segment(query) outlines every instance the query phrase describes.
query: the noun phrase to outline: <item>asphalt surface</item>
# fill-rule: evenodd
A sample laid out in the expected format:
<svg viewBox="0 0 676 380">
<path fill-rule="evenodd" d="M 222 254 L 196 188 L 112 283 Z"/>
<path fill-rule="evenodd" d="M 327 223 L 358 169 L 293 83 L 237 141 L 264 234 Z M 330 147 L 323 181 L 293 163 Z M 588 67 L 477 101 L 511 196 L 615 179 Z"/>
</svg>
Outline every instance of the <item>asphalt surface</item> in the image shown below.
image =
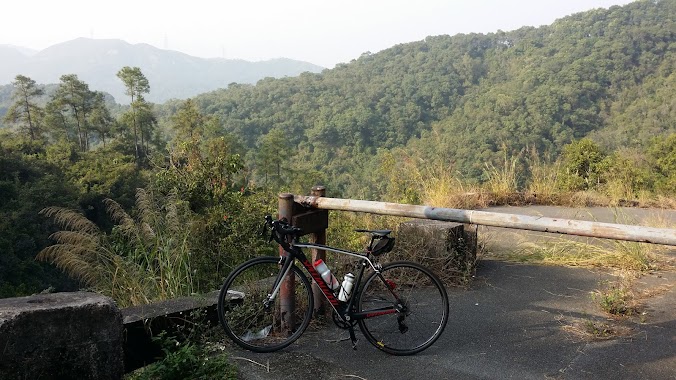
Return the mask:
<svg viewBox="0 0 676 380">
<path fill-rule="evenodd" d="M 651 273 L 635 281 L 635 291 L 641 302 L 640 312 L 629 318 L 612 318 L 602 312 L 591 296 L 592 292 L 603 287 L 605 281 L 615 280 L 613 273 L 586 269 L 516 264 L 499 261 L 485 260 L 480 262 L 475 279 L 467 289 L 448 288 L 451 308 L 449 322 L 442 336 L 432 347 L 414 356 L 401 357 L 391 356 L 373 348 L 362 336 L 355 352 L 351 347 L 347 332 L 331 325 L 311 326 L 299 340 L 282 351 L 269 354 L 259 354 L 229 347 L 233 360 L 239 366 L 241 379 L 568 379 L 676 379 L 676 272 Z M 588 332 L 591 325 L 612 331 L 604 338 L 593 337 Z"/>
<path fill-rule="evenodd" d="M 248 380 L 271 379 L 608 379 L 676 379 L 676 271 L 649 273 L 633 282 L 632 289 L 638 304 L 638 312 L 630 317 L 612 317 L 602 311 L 590 294 L 619 279 L 610 271 L 548 266 L 517 264 L 495 260 L 481 260 L 475 278 L 467 288 L 449 288 L 450 318 L 443 335 L 432 347 L 414 356 L 402 357 L 390 356 L 378 350 L 361 337 L 356 351 L 352 350 L 347 332 L 331 325 L 311 326 L 299 340 L 282 351 L 269 354 L 258 354 L 230 347 L 234 362 L 239 365 L 241 378 Z M 537 206 L 491 208 L 489 211 L 626 224 L 649 224 L 671 226 L 676 222 L 676 211 L 626 208 L 593 208 L 583 209 Z M 497 253 L 514 250 L 519 244 L 530 241 L 546 242 L 563 237 L 543 233 L 484 227 L 479 231 L 490 252 Z M 591 326 L 607 333 L 593 336 Z M 600 244 L 608 244 L 609 240 L 591 240 Z M 589 239 L 565 235 L 566 239 Z"/>
</svg>

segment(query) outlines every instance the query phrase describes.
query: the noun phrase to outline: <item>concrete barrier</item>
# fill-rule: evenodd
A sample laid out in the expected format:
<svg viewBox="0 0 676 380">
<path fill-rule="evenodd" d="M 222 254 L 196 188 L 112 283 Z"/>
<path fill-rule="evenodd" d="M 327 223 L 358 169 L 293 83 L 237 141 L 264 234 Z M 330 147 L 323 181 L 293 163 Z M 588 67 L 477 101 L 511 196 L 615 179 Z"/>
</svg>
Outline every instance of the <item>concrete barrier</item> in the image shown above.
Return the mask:
<svg viewBox="0 0 676 380">
<path fill-rule="evenodd" d="M 179 331 L 187 325 L 214 326 L 218 324 L 218 316 L 216 308 L 219 292 L 215 291 L 203 296 L 184 297 L 121 309 L 125 333 L 124 356 L 125 372 L 129 372 L 154 362 L 164 355 L 162 348 L 157 342 L 153 341 L 153 337 L 164 331 L 170 336 L 175 336 L 182 338 L 186 331 Z"/>
<path fill-rule="evenodd" d="M 112 299 L 94 293 L 78 292 L 37 295 L 28 297 L 0 299 L 0 379 L 39 379 L 43 380 L 56 379 L 121 379 L 124 371 L 122 345 L 122 316 Z"/>
<path fill-rule="evenodd" d="M 412 220 L 400 224 L 397 236 L 397 242 L 389 260 L 412 260 L 432 269 L 446 285 L 463 285 L 468 282 L 475 269 L 477 249 L 477 226 L 466 224 L 429 220 Z"/>
</svg>

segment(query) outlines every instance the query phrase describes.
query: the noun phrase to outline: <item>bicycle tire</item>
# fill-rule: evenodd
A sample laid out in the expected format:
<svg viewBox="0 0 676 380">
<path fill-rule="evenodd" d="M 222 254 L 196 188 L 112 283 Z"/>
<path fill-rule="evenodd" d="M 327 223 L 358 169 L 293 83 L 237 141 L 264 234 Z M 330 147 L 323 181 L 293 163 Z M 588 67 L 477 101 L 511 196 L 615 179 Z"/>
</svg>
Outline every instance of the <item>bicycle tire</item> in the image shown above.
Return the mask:
<svg viewBox="0 0 676 380">
<path fill-rule="evenodd" d="M 441 336 L 448 320 L 449 308 L 447 292 L 441 281 L 428 269 L 416 263 L 403 261 L 385 264 L 379 274 L 375 272 L 370 274 L 365 281 L 357 300 L 358 311 L 362 312 L 398 304 L 396 300 L 387 287 L 391 287 L 401 300 L 404 307 L 400 312 L 359 320 L 359 326 L 366 339 L 377 348 L 392 355 L 412 355 L 427 349 Z"/>
<path fill-rule="evenodd" d="M 218 312 L 220 322 L 226 333 L 234 342 L 243 348 L 256 352 L 270 352 L 279 350 L 289 345 L 299 338 L 308 326 L 312 317 L 313 303 L 312 289 L 308 280 L 298 267 L 292 265 L 291 270 L 287 276 L 293 276 L 295 287 L 293 301 L 295 305 L 291 319 L 279 312 L 282 297 L 278 294 L 273 303 L 266 308 L 263 301 L 272 291 L 273 282 L 280 271 L 279 257 L 260 257 L 249 260 L 238 267 L 229 275 L 219 293 Z"/>
</svg>

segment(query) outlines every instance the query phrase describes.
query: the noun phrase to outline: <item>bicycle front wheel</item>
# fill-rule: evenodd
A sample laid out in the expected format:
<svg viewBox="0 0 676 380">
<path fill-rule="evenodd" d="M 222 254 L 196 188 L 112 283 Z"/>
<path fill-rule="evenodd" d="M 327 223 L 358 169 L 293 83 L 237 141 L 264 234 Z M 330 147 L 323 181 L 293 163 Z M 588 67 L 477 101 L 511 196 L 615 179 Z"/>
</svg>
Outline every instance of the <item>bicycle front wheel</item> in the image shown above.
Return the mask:
<svg viewBox="0 0 676 380">
<path fill-rule="evenodd" d="M 241 347 L 256 352 L 270 352 L 284 348 L 300 337 L 310 322 L 313 308 L 313 298 L 310 283 L 301 271 L 294 264 L 282 282 L 282 288 L 275 298 L 270 300 L 269 295 L 273 293 L 273 285 L 281 269 L 278 257 L 261 257 L 247 261 L 234 270 L 225 281 L 219 295 L 218 312 L 220 321 L 227 335 Z"/>
<path fill-rule="evenodd" d="M 396 262 L 384 265 L 380 273 L 373 273 L 367 278 L 357 301 L 359 311 L 367 313 L 370 311 L 394 306 L 399 312 L 359 320 L 359 326 L 367 340 L 379 349 L 393 355 L 412 355 L 429 347 L 440 337 L 447 323 L 449 310 L 447 293 L 442 283 L 429 269 L 411 262 Z"/>
</svg>

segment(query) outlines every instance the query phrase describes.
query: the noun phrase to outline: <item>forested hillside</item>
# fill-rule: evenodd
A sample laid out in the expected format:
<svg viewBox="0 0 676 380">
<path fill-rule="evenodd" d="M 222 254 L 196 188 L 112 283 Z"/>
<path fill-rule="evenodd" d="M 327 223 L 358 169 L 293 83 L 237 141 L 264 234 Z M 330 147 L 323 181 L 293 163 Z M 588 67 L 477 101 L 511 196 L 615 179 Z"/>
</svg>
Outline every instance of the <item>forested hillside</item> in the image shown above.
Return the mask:
<svg viewBox="0 0 676 380">
<path fill-rule="evenodd" d="M 569 16 L 547 26 L 499 33 L 428 37 L 423 41 L 398 45 L 316 74 L 306 73 L 294 78 L 264 79 L 254 85 L 240 84 L 183 101 L 174 100 L 156 106 L 147 97 L 159 87 L 138 66 L 117 68 L 115 77 L 130 104 L 120 106 L 73 73 L 63 72 L 58 84 L 46 86 L 25 75 L 17 75 L 11 85 L 0 87 L 0 240 L 0 297 L 29 294 L 53 285 L 59 290 L 75 284 L 59 274 L 54 265 L 85 286 L 113 297 L 121 304 L 133 304 L 215 289 L 232 267 L 246 257 L 271 247 L 256 237 L 262 215 L 271 211 L 279 191 L 306 192 L 313 185 L 326 184 L 330 196 L 447 205 L 454 194 L 472 191 L 488 203 L 510 203 L 512 194 L 533 194 L 528 200 L 552 204 L 581 193 L 611 200 L 606 204 L 632 203 L 666 206 L 676 198 L 676 0 L 638 2 Z"/>
<path fill-rule="evenodd" d="M 640 2 L 582 13 L 561 19 L 549 26 L 483 35 L 479 34 L 429 37 L 423 41 L 395 46 L 376 54 L 365 53 L 358 59 L 320 74 L 304 74 L 297 78 L 265 79 L 254 86 L 242 85 L 200 96 L 196 100 L 207 114 L 218 115 L 227 130 L 240 138 L 249 150 L 278 135 L 288 142 L 285 166 L 306 173 L 310 170 L 321 171 L 333 190 L 351 196 L 374 194 L 362 183 L 374 174 L 363 170 L 378 149 L 408 145 L 418 157 L 452 163 L 454 169 L 472 178 L 480 178 L 485 163 L 501 158 L 503 149 L 512 154 L 529 147 L 556 157 L 564 145 L 585 136 L 591 136 L 606 149 L 644 147 L 655 135 L 675 132 L 676 111 L 674 106 L 676 1 L 640 1 Z"/>
</svg>

